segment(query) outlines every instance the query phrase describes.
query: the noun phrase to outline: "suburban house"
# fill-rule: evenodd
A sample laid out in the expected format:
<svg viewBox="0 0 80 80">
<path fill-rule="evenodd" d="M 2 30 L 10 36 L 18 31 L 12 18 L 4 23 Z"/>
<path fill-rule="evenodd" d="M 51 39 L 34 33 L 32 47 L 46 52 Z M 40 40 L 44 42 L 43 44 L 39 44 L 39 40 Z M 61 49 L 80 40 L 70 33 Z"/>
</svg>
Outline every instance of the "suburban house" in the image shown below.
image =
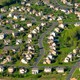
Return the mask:
<svg viewBox="0 0 80 80">
<path fill-rule="evenodd" d="M 38 74 L 39 72 L 38 68 L 32 68 L 32 74 Z"/>
<path fill-rule="evenodd" d="M 9 67 L 8 70 L 9 73 L 13 73 L 14 71 L 14 67 Z"/>
<path fill-rule="evenodd" d="M 49 68 L 44 68 L 44 72 L 47 73 L 51 73 L 52 69 L 48 67 Z"/>
<path fill-rule="evenodd" d="M 4 39 L 5 36 L 4 33 L 0 33 L 0 40 Z"/>
<path fill-rule="evenodd" d="M 4 71 L 4 67 L 2 66 L 0 66 L 0 73 L 2 73 Z"/>
<path fill-rule="evenodd" d="M 64 73 L 64 68 L 62 67 L 57 67 L 56 70 L 58 73 Z"/>
<path fill-rule="evenodd" d="M 21 74 L 25 74 L 27 71 L 27 69 L 21 68 L 19 70 L 20 75 Z"/>
</svg>

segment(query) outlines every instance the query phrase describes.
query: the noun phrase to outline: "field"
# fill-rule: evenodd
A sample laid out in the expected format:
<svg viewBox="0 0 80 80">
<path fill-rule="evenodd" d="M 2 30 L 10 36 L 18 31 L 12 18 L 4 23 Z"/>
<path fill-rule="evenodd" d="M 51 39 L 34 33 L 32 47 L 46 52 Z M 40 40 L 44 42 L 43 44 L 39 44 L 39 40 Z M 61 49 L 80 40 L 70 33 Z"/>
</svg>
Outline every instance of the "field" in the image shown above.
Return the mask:
<svg viewBox="0 0 80 80">
<path fill-rule="evenodd" d="M 78 67 L 73 74 L 72 77 L 73 78 L 77 78 L 75 79 L 80 80 L 80 72 Z"/>
<path fill-rule="evenodd" d="M 6 1 L 6 2 L 10 0 L 1 0 L 0 1 L 0 5 L 1 5 Z"/>
</svg>

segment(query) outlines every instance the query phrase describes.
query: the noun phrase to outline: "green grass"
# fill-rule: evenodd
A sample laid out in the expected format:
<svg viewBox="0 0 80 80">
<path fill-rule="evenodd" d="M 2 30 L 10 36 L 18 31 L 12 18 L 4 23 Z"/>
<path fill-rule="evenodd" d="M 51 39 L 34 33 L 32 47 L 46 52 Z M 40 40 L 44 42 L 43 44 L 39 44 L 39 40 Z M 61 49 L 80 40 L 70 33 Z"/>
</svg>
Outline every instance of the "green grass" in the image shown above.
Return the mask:
<svg viewBox="0 0 80 80">
<path fill-rule="evenodd" d="M 77 78 L 75 79 L 80 80 L 80 71 L 78 67 L 73 74 L 72 77 L 73 78 Z"/>
</svg>

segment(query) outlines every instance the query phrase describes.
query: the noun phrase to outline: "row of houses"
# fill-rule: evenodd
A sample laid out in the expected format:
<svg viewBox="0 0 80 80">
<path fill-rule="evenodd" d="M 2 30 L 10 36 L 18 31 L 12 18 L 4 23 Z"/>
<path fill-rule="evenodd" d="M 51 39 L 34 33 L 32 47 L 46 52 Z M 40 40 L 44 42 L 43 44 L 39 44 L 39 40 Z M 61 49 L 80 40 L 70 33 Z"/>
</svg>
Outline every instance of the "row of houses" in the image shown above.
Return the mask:
<svg viewBox="0 0 80 80">
<path fill-rule="evenodd" d="M 43 64 L 51 64 L 51 61 L 52 63 L 55 59 L 55 56 L 59 55 L 58 54 L 56 47 L 57 46 L 56 42 L 57 44 L 59 40 L 57 39 L 56 38 L 58 33 L 62 31 L 65 27 L 65 25 L 61 23 L 57 26 L 59 27 L 54 28 L 54 31 L 50 33 L 49 37 L 48 38 L 48 42 L 47 42 L 49 46 L 49 53 L 45 59 L 44 58 Z"/>
<path fill-rule="evenodd" d="M 79 53 L 79 49 L 78 46 L 75 50 L 74 48 L 73 51 L 68 54 L 67 57 L 66 56 L 63 62 L 66 63 L 72 62 L 75 57 L 77 57 L 77 56 Z"/>
<path fill-rule="evenodd" d="M 23 67 L 18 68 L 12 67 L 14 66 L 8 67 L 7 68 L 3 66 L 0 66 L 0 73 L 3 73 L 6 69 L 8 72 L 8 73 L 12 74 L 17 71 L 18 72 L 20 73 L 18 74 L 24 74 L 28 73 L 29 70 L 28 69 Z M 65 72 L 65 68 L 63 67 L 56 67 L 56 69 L 55 69 L 57 73 L 64 73 Z M 39 68 L 32 68 L 31 71 L 32 74 L 36 74 L 35 75 L 40 73 L 40 72 Z M 52 68 L 48 67 L 44 68 L 43 72 L 44 70 L 44 73 L 51 73 L 52 72 Z"/>
<path fill-rule="evenodd" d="M 21 59 L 21 62 L 25 64 L 26 64 L 31 60 L 34 55 L 35 57 L 36 52 L 35 54 L 35 49 L 33 45 L 31 45 L 32 39 L 33 38 L 38 35 L 39 32 L 40 34 L 40 30 L 45 26 L 47 26 L 45 25 L 47 24 L 42 22 L 39 26 L 36 27 L 32 30 L 30 32 L 27 36 L 28 37 L 27 41 L 28 47 L 27 46 L 28 50 L 27 48 L 27 53 L 22 53 L 22 55 L 24 55 L 23 59 Z"/>
<path fill-rule="evenodd" d="M 72 6 L 72 3 L 67 0 L 61 0 L 62 3 L 63 1 L 63 3 L 68 5 L 71 6 Z M 80 3 L 77 3 L 76 1 L 75 5 L 75 9 L 76 8 L 80 7 Z"/>
</svg>

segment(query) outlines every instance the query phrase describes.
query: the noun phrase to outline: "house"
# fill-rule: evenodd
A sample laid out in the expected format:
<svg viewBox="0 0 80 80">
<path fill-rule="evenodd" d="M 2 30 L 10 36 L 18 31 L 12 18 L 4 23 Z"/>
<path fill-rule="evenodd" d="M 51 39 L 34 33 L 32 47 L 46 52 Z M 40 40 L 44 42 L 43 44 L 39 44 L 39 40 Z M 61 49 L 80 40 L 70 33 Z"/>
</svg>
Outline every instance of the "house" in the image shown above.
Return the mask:
<svg viewBox="0 0 80 80">
<path fill-rule="evenodd" d="M 22 0 L 21 4 L 24 5 L 27 3 L 23 1 Z"/>
<path fill-rule="evenodd" d="M 50 40 L 54 40 L 54 38 L 51 34 L 48 38 Z"/>
<path fill-rule="evenodd" d="M 76 27 L 80 27 L 80 23 L 75 23 L 74 26 Z"/>
<path fill-rule="evenodd" d="M 47 24 L 43 22 L 42 21 L 41 26 L 45 26 Z"/>
<path fill-rule="evenodd" d="M 60 29 L 59 28 L 55 28 L 54 31 L 58 33 L 59 31 L 60 33 Z"/>
<path fill-rule="evenodd" d="M 28 51 L 34 51 L 34 47 L 32 46 L 28 46 Z"/>
<path fill-rule="evenodd" d="M 65 5 L 67 2 L 67 0 L 61 0 L 61 3 L 62 1 Z"/>
<path fill-rule="evenodd" d="M 57 19 L 57 21 L 59 21 L 63 19 L 60 15 Z"/>
<path fill-rule="evenodd" d="M 64 24 L 59 24 L 59 26 L 57 27 L 64 29 L 65 28 Z"/>
<path fill-rule="evenodd" d="M 69 62 L 69 58 L 67 56 L 64 60 L 64 63 L 68 63 Z"/>
<path fill-rule="evenodd" d="M 21 32 L 25 30 L 23 29 L 25 28 L 21 27 L 20 28 L 18 31 Z"/>
<path fill-rule="evenodd" d="M 27 71 L 27 69 L 21 68 L 19 70 L 20 75 L 21 74 L 25 74 Z"/>
<path fill-rule="evenodd" d="M 8 40 L 4 40 L 4 45 L 9 45 L 11 41 L 9 38 Z"/>
<path fill-rule="evenodd" d="M 4 14 L 7 10 L 5 8 L 1 8 L 1 12 L 3 13 L 4 11 Z"/>
<path fill-rule="evenodd" d="M 8 70 L 9 73 L 13 73 L 14 71 L 14 67 L 9 67 Z"/>
<path fill-rule="evenodd" d="M 0 40 L 3 40 L 5 36 L 4 33 L 0 33 Z"/>
<path fill-rule="evenodd" d="M 16 45 L 18 45 L 22 43 L 22 39 L 17 39 L 16 41 Z"/>
<path fill-rule="evenodd" d="M 48 59 L 53 60 L 53 55 L 52 54 L 48 54 L 47 58 L 50 58 Z"/>
<path fill-rule="evenodd" d="M 12 61 L 12 57 L 10 55 L 6 56 L 6 58 L 7 62 L 11 62 Z"/>
<path fill-rule="evenodd" d="M 53 42 L 51 45 L 52 47 L 56 47 L 56 43 Z"/>
<path fill-rule="evenodd" d="M 73 54 L 77 54 L 79 52 L 79 48 L 75 48 L 77 49 L 73 49 Z"/>
<path fill-rule="evenodd" d="M 69 80 L 78 80 L 76 78 L 72 78 Z"/>
<path fill-rule="evenodd" d="M 48 67 L 46 68 L 44 68 L 44 72 L 47 73 L 51 73 L 52 69 Z"/>
<path fill-rule="evenodd" d="M 50 53 L 54 55 L 55 57 L 57 54 L 58 53 L 54 50 L 50 50 Z"/>
<path fill-rule="evenodd" d="M 28 34 L 28 38 L 31 39 L 32 39 L 32 34 Z"/>
<path fill-rule="evenodd" d="M 35 35 L 36 33 L 37 35 L 37 30 L 35 29 L 30 32 Z"/>
<path fill-rule="evenodd" d="M 32 5 L 30 3 L 26 3 L 26 6 L 30 7 Z"/>
<path fill-rule="evenodd" d="M 72 54 L 68 54 L 67 56 L 70 60 L 71 61 L 72 61 L 73 55 Z"/>
<path fill-rule="evenodd" d="M 13 18 L 15 20 L 19 19 L 19 15 L 14 15 Z"/>
<path fill-rule="evenodd" d="M 32 41 L 32 39 L 27 39 L 26 43 L 29 43 L 29 45 Z"/>
<path fill-rule="evenodd" d="M 32 23 L 28 22 L 27 25 L 27 27 L 31 27 L 32 25 Z"/>
<path fill-rule="evenodd" d="M 38 68 L 32 68 L 32 74 L 38 74 L 39 72 Z"/>
<path fill-rule="evenodd" d="M 50 35 L 56 37 L 56 33 L 55 32 L 51 32 Z"/>
<path fill-rule="evenodd" d="M 31 60 L 32 56 L 31 54 L 26 54 L 25 56 L 28 61 Z"/>
<path fill-rule="evenodd" d="M 40 32 L 40 28 L 41 27 L 37 26 L 36 29 L 38 32 L 39 33 Z"/>
<path fill-rule="evenodd" d="M 49 45 L 53 43 L 53 40 L 48 40 L 47 42 Z"/>
<path fill-rule="evenodd" d="M 47 57 L 48 58 L 44 59 L 43 64 L 51 64 L 51 60 Z"/>
<path fill-rule="evenodd" d="M 21 62 L 24 64 L 27 64 L 28 62 L 28 60 L 24 58 L 22 60 L 21 58 Z"/>
<path fill-rule="evenodd" d="M 16 36 L 14 32 L 12 32 L 12 37 L 15 38 Z"/>
<path fill-rule="evenodd" d="M 0 54 L 0 60 L 2 60 L 4 58 L 2 54 Z"/>
<path fill-rule="evenodd" d="M 21 21 L 25 21 L 26 20 L 25 17 L 21 17 Z"/>
<path fill-rule="evenodd" d="M 9 17 L 13 17 L 13 13 L 10 13 L 6 16 Z"/>
<path fill-rule="evenodd" d="M 64 73 L 64 68 L 62 67 L 56 67 L 56 72 L 60 73 Z"/>
<path fill-rule="evenodd" d="M 0 66 L 0 73 L 2 73 L 4 71 L 4 67 L 2 66 Z"/>
<path fill-rule="evenodd" d="M 52 50 L 56 50 L 56 47 L 49 46 L 50 49 Z"/>
</svg>

